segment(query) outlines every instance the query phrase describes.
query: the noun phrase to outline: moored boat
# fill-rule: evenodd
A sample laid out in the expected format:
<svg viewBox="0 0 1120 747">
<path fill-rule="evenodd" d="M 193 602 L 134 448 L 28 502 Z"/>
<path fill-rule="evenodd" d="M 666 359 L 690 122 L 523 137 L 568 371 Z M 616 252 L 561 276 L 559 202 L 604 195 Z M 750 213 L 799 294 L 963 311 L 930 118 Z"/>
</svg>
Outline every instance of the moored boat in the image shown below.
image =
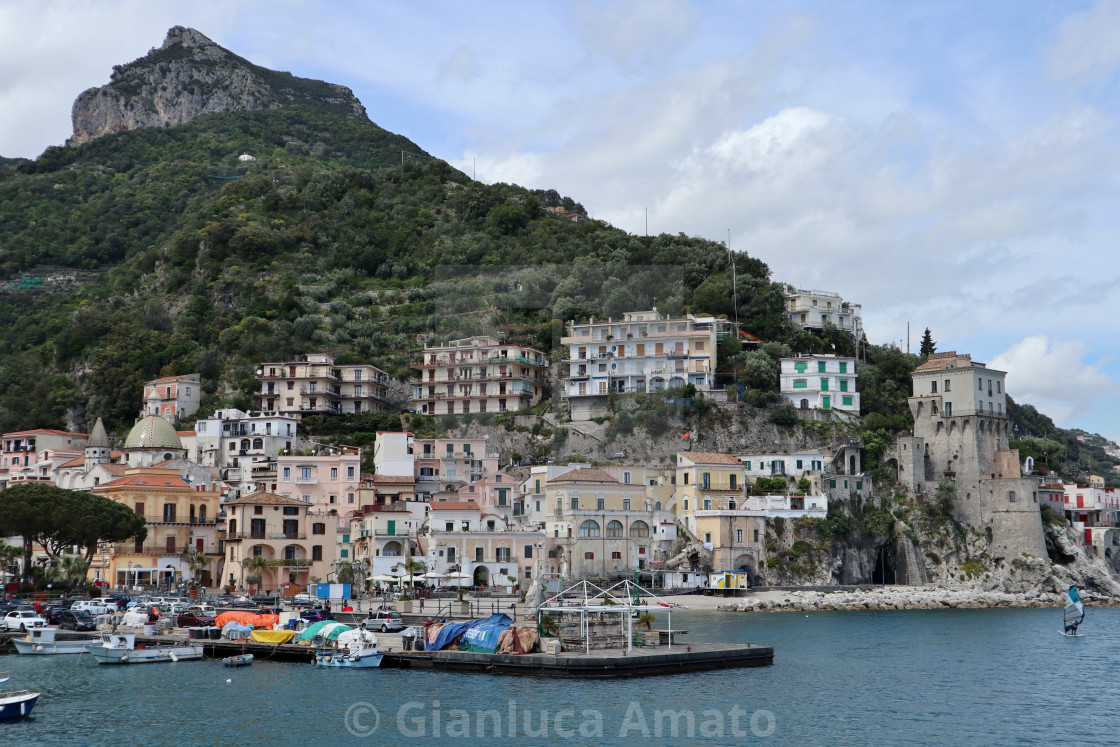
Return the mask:
<svg viewBox="0 0 1120 747">
<path fill-rule="evenodd" d="M 253 654 L 243 654 L 222 659 L 223 666 L 228 667 L 239 667 L 251 665 L 254 660 Z"/>
<path fill-rule="evenodd" d="M 145 663 L 168 661 L 175 662 L 203 658 L 203 647 L 198 644 L 175 644 L 152 646 L 138 646 L 135 642 L 135 634 L 111 633 L 103 633 L 99 642 L 89 646 L 88 650 L 99 664 L 122 664 Z"/>
<path fill-rule="evenodd" d="M 29 716 L 41 693 L 25 690 L 18 690 L 16 691 L 0 691 L 0 720 L 24 718 Z M 0 684 L 7 683 L 11 678 L 6 674 L 0 674 Z"/>
<path fill-rule="evenodd" d="M 26 655 L 54 655 L 87 653 L 91 644 L 98 643 L 98 639 L 90 638 L 60 641 L 56 640 L 57 629 L 51 628 L 36 628 L 29 630 L 27 636 L 13 641 L 18 653 Z"/>
<path fill-rule="evenodd" d="M 314 663 L 319 666 L 355 668 L 368 668 L 379 667 L 383 657 L 382 653 L 378 651 L 376 636 L 363 630 L 345 632 L 338 639 L 339 649 L 316 649 Z"/>
</svg>

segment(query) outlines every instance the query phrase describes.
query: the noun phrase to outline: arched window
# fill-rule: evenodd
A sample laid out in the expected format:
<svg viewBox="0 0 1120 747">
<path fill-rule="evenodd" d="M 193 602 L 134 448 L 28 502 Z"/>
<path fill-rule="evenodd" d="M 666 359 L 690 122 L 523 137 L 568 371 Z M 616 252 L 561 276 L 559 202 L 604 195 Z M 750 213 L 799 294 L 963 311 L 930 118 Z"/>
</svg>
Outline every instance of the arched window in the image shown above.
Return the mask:
<svg viewBox="0 0 1120 747">
<path fill-rule="evenodd" d="M 263 438 L 254 438 L 253 441 L 253 449 L 263 449 Z"/>
<path fill-rule="evenodd" d="M 205 524 L 207 516 L 206 505 L 201 505 L 203 506 L 199 506 L 198 514 L 199 522 Z"/>
<path fill-rule="evenodd" d="M 634 521 L 630 527 L 630 536 L 637 538 L 645 538 L 649 537 L 649 526 L 643 521 Z"/>
<path fill-rule="evenodd" d="M 240 443 L 240 450 L 245 451 L 250 448 L 250 439 L 242 439 Z"/>
<path fill-rule="evenodd" d="M 611 538 L 619 538 L 623 537 L 623 527 L 622 523 L 616 520 L 612 520 L 607 524 L 606 531 L 606 537 Z"/>
<path fill-rule="evenodd" d="M 600 537 L 600 525 L 595 521 L 590 519 L 583 522 L 580 527 L 579 534 L 580 537 Z"/>
</svg>

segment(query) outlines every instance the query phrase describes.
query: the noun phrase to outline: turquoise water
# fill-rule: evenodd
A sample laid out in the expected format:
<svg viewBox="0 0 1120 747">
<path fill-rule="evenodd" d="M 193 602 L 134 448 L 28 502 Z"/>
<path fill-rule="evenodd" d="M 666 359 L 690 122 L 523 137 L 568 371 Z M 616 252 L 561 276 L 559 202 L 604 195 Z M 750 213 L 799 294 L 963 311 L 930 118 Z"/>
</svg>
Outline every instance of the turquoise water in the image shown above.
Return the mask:
<svg viewBox="0 0 1120 747">
<path fill-rule="evenodd" d="M 382 670 L 332 670 L 301 664 L 259 661 L 249 668 L 227 669 L 212 661 L 113 667 L 96 665 L 87 657 L 1 657 L 0 668 L 14 675 L 9 687 L 27 687 L 43 693 L 31 720 L 0 725 L 7 744 L 186 745 L 387 743 L 462 744 L 464 738 L 496 745 L 541 743 L 616 744 L 646 741 L 680 744 L 987 744 L 1118 743 L 1120 718 L 1115 714 L 1120 653 L 1120 609 L 1090 609 L 1080 639 L 1060 636 L 1060 610 L 982 610 L 749 615 L 740 613 L 682 612 L 673 615 L 673 627 L 689 629 L 689 640 L 753 642 L 775 646 L 774 667 L 619 681 L 584 681 Z"/>
</svg>

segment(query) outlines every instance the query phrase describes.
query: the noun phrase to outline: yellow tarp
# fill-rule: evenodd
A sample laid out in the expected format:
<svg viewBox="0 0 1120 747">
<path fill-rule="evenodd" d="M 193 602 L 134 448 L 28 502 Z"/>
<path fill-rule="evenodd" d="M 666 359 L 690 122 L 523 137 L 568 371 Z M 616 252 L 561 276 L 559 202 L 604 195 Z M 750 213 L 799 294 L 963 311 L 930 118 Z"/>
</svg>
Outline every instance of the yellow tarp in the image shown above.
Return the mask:
<svg viewBox="0 0 1120 747">
<path fill-rule="evenodd" d="M 250 635 L 250 641 L 277 644 L 281 644 L 290 642 L 294 636 L 294 631 L 288 630 L 253 630 Z"/>
</svg>

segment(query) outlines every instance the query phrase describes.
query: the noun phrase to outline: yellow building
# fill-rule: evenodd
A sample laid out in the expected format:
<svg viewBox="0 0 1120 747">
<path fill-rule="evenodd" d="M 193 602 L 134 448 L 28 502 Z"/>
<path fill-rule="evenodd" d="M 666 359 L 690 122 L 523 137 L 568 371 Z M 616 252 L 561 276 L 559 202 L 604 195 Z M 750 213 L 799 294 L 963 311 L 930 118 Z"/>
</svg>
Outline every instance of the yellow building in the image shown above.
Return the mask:
<svg viewBox="0 0 1120 747">
<path fill-rule="evenodd" d="M 747 511 L 744 466 L 735 456 L 729 454 L 698 452 L 682 452 L 677 455 L 676 485 L 677 489 L 676 506 L 688 529 L 697 539 L 710 547 L 713 553 L 713 570 L 757 570 L 759 552 L 765 531 L 765 521 L 760 512 Z"/>
<path fill-rule="evenodd" d="M 94 569 L 119 586 L 148 586 L 173 583 L 193 578 L 210 587 L 216 578 L 220 556 L 217 546 L 216 523 L 220 495 L 214 490 L 201 490 L 183 480 L 178 470 L 155 467 L 127 468 L 123 476 L 106 484 L 93 487 L 91 491 L 129 507 L 146 519 L 148 534 L 144 541 L 111 543 L 95 555 Z M 192 568 L 183 554 L 194 549 L 210 558 L 205 570 Z"/>
</svg>

